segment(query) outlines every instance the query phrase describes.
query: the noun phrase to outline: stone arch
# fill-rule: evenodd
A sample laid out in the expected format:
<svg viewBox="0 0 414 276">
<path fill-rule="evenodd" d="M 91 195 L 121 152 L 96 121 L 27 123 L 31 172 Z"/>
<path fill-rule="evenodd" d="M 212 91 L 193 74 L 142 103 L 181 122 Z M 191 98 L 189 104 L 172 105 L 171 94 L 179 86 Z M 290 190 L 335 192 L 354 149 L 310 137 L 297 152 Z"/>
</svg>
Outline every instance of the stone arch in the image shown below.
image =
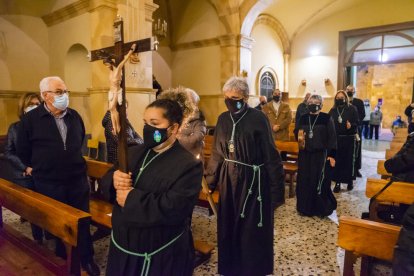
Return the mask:
<svg viewBox="0 0 414 276">
<path fill-rule="evenodd" d="M 255 21 L 252 29 L 256 26 L 260 24 L 263 24 L 269 27 L 276 32 L 279 37 L 281 41 L 283 46 L 283 50 L 284 54 L 290 54 L 291 47 L 289 38 L 287 33 L 283 26 L 277 19 L 270 15 L 266 14 L 262 14 L 257 17 L 256 21 Z M 251 33 L 249 33 L 250 37 Z"/>
<path fill-rule="evenodd" d="M 77 43 L 71 46 L 67 52 L 65 59 L 64 74 L 64 79 L 66 84 L 70 90 L 78 92 L 86 92 L 87 88 L 91 87 L 91 75 L 92 73 L 91 69 L 91 65 L 88 60 L 87 56 L 88 52 L 87 48 L 81 44 Z"/>
</svg>

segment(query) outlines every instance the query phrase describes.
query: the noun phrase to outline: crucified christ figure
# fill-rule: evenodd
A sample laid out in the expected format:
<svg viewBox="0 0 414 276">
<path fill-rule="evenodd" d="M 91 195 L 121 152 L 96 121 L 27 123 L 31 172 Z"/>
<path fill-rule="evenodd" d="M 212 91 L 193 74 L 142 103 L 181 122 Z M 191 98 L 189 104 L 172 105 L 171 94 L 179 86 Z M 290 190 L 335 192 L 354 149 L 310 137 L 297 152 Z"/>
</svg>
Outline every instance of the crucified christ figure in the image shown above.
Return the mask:
<svg viewBox="0 0 414 276">
<path fill-rule="evenodd" d="M 121 86 L 122 76 L 122 69 L 126 62 L 130 57 L 135 50 L 137 44 L 133 44 L 129 52 L 119 64 L 118 66 L 115 66 L 115 62 L 112 59 L 108 58 L 104 60 L 104 64 L 110 69 L 109 79 L 110 83 L 110 87 L 108 95 L 109 106 L 109 110 L 111 114 L 111 118 L 113 129 L 114 135 L 118 134 L 120 130 L 120 126 L 119 115 L 117 108 L 117 102 L 120 106 L 122 103 L 122 90 Z"/>
</svg>

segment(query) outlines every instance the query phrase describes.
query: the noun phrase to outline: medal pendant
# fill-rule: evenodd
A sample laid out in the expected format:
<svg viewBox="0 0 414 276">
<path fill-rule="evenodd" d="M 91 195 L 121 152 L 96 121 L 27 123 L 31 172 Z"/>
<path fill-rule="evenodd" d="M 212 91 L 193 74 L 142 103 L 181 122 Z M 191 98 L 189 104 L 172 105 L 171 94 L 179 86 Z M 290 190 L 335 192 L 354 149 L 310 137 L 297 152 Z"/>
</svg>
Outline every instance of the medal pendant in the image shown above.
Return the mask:
<svg viewBox="0 0 414 276">
<path fill-rule="evenodd" d="M 310 131 L 309 134 L 309 138 L 312 139 L 313 137 L 313 131 Z"/>
<path fill-rule="evenodd" d="M 233 141 L 229 141 L 228 148 L 228 149 L 230 153 L 234 153 L 235 149 Z"/>
<path fill-rule="evenodd" d="M 340 115 L 338 118 L 338 121 L 341 125 L 342 121 L 342 117 Z"/>
</svg>

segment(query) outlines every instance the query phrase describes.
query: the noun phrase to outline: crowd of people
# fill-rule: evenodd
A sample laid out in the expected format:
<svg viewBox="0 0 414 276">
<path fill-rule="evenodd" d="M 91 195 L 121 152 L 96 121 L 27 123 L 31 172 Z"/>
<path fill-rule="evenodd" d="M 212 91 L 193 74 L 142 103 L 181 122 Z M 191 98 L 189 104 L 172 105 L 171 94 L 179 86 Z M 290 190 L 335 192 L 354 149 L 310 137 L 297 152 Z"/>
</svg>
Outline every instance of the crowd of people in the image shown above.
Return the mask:
<svg viewBox="0 0 414 276">
<path fill-rule="evenodd" d="M 105 130 L 108 161 L 115 165 L 102 180 L 101 187 L 105 198 L 114 204 L 111 236 L 106 275 L 192 275 L 195 255 L 191 227 L 191 216 L 201 188 L 200 184 L 204 175 L 211 193 L 219 191 L 217 226 L 218 256 L 218 273 L 222 275 L 268 275 L 273 273 L 274 210 L 285 203 L 283 157 L 276 148 L 274 141 L 290 141 L 291 107 L 283 101 L 280 89 L 273 90 L 271 101 L 261 96 L 259 105 L 253 108 L 248 105 L 250 91 L 246 78 L 232 76 L 223 86 L 224 103 L 228 109 L 218 117 L 210 160 L 204 171 L 203 161 L 203 144 L 206 128 L 204 116 L 198 107 L 200 98 L 194 90 L 182 87 L 163 91 L 157 81 L 157 99 L 144 108 L 142 138 L 127 119 L 128 170 L 120 171 L 117 159 L 118 138 L 120 127 L 116 106 L 122 104 L 118 68 L 107 60 L 112 75 L 108 110 L 101 122 Z M 19 104 L 19 121 L 11 125 L 8 132 L 7 156 L 14 165 L 15 171 L 13 182 L 84 211 L 89 212 L 89 185 L 82 151 L 85 129 L 81 116 L 69 106 L 69 91 L 60 77 L 46 77 L 40 81 L 40 93 L 26 93 Z M 349 86 L 344 90 L 339 90 L 334 97 L 334 103 L 327 114 L 321 111 L 324 104 L 322 96 L 308 93 L 297 108 L 294 135 L 300 142 L 296 193 L 298 213 L 302 216 L 329 216 L 338 207 L 334 194 L 340 192 L 342 184 L 346 184 L 348 191 L 352 190 L 356 177 L 361 177 L 361 139 L 377 138 L 382 119 L 380 105 L 371 112 L 369 101 L 356 98 L 354 86 Z M 385 164 L 386 169 L 413 183 L 413 132 L 399 153 Z M 396 270 L 413 264 L 413 245 L 407 246 L 406 240 L 413 241 L 413 205 L 407 213 L 397 250 L 398 262 Z M 90 275 L 99 275 L 100 271 L 93 258 L 94 254 L 89 226 L 85 223 L 79 230 L 79 249 L 82 268 Z M 32 224 L 33 238 L 41 243 L 44 235 L 43 230 Z M 65 257 L 66 252 L 62 242 L 56 238 L 56 255 Z M 412 127 L 414 103 L 405 110 Z"/>
</svg>

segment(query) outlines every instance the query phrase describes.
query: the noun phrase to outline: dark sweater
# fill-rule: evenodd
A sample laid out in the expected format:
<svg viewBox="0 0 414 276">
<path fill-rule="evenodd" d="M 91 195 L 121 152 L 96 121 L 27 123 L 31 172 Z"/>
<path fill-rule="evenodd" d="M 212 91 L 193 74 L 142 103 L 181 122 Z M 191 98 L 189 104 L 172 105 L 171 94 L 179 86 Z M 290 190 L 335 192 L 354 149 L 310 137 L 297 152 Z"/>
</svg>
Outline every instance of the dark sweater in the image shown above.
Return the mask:
<svg viewBox="0 0 414 276">
<path fill-rule="evenodd" d="M 18 133 L 17 146 L 17 154 L 25 165 L 33 168 L 32 174 L 35 181 L 51 183 L 86 176 L 86 163 L 82 155 L 81 149 L 85 134 L 85 128 L 81 117 L 75 110 L 68 108 L 67 113 L 64 117 L 64 121 L 67 127 L 67 137 L 65 145 L 56 124 L 55 118 L 45 109 L 44 105 L 40 105 L 38 108 L 28 113 L 22 118 Z"/>
<path fill-rule="evenodd" d="M 386 170 L 394 176 L 398 178 L 403 181 L 410 182 L 414 182 L 414 133 L 411 133 L 402 147 L 392 158 L 387 160 L 384 164 Z"/>
</svg>

